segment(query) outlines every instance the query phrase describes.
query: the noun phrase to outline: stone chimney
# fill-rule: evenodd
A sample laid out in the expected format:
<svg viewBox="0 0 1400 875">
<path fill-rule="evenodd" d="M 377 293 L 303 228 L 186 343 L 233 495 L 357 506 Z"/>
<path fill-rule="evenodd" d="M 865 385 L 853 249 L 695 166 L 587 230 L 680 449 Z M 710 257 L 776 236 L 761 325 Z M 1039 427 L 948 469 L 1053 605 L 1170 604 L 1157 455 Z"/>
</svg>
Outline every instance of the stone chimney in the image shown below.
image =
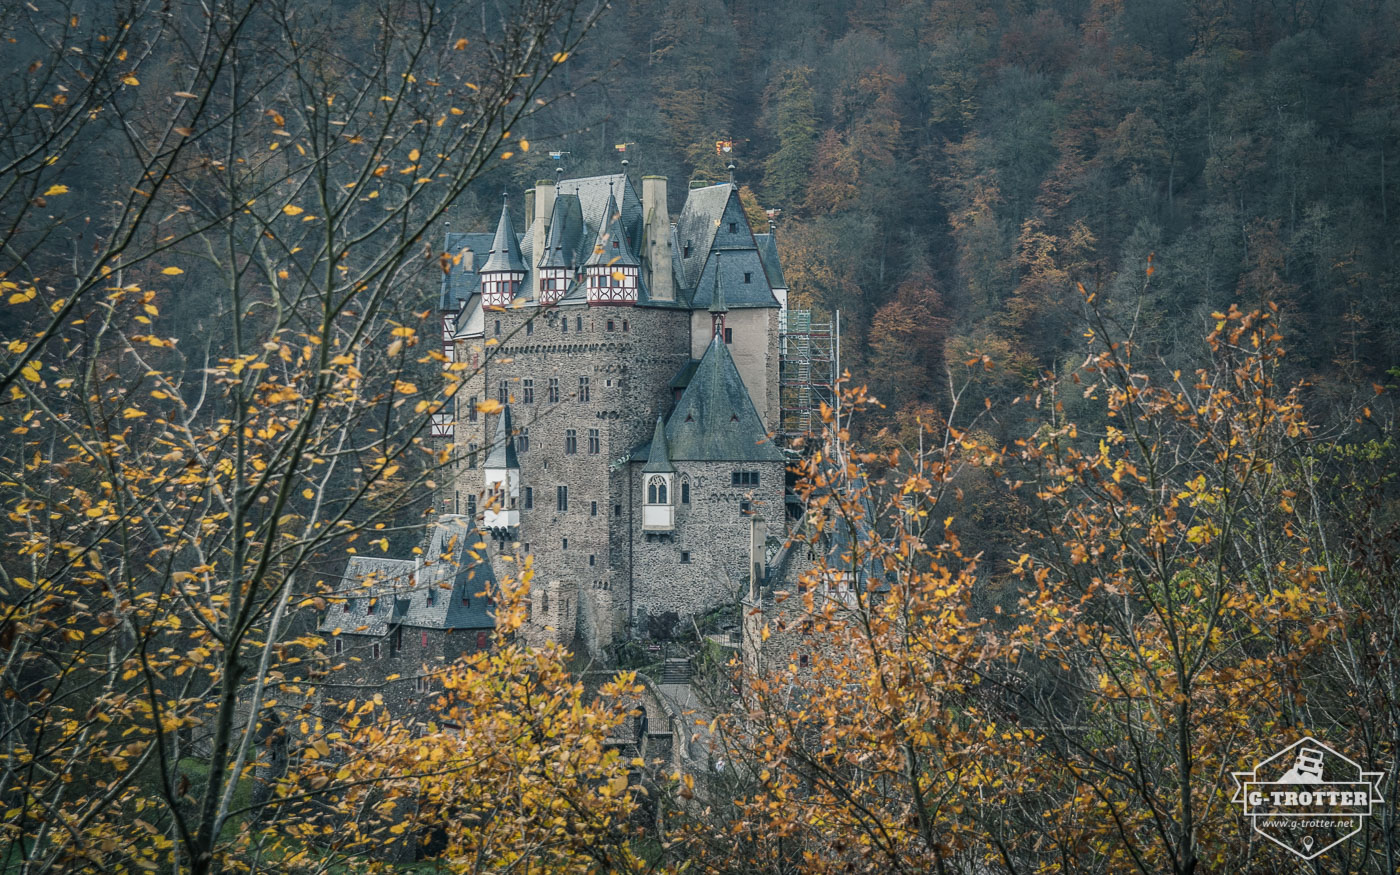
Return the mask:
<svg viewBox="0 0 1400 875">
<path fill-rule="evenodd" d="M 671 226 L 667 202 L 667 177 L 650 175 L 642 177 L 642 193 L 644 221 L 644 252 L 646 267 L 646 280 L 652 301 L 675 301 L 675 294 L 671 260 L 670 239 Z"/>
<path fill-rule="evenodd" d="M 533 199 L 535 212 L 540 220 L 531 227 L 532 237 L 532 247 L 531 258 L 533 262 L 529 267 L 533 276 L 532 296 L 539 301 L 541 294 L 541 273 L 538 269 L 538 264 L 543 257 L 548 238 L 548 233 L 555 201 L 555 181 L 547 179 L 537 180 Z"/>
<path fill-rule="evenodd" d="M 475 272 L 474 255 L 474 251 L 468 247 L 462 250 L 461 266 L 463 270 L 470 273 Z"/>
<path fill-rule="evenodd" d="M 533 221 L 535 213 L 535 193 L 533 189 L 530 189 L 525 192 L 525 226 L 528 230 Z"/>
</svg>

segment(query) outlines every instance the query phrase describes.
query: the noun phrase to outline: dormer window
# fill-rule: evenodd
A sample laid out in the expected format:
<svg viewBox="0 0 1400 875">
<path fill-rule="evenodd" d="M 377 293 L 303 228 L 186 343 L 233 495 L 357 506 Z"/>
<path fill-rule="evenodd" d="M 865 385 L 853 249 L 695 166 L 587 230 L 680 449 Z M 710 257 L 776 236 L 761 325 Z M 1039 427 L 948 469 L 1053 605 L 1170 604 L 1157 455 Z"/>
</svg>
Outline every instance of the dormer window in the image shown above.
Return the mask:
<svg viewBox="0 0 1400 875">
<path fill-rule="evenodd" d="M 751 284 L 752 280 L 752 272 L 744 272 L 744 284 Z"/>
<path fill-rule="evenodd" d="M 731 235 L 737 233 L 737 222 L 729 222 L 728 225 L 728 231 Z"/>
<path fill-rule="evenodd" d="M 689 258 L 691 255 L 691 251 L 692 247 L 690 242 L 688 240 L 683 248 L 683 258 Z"/>
</svg>

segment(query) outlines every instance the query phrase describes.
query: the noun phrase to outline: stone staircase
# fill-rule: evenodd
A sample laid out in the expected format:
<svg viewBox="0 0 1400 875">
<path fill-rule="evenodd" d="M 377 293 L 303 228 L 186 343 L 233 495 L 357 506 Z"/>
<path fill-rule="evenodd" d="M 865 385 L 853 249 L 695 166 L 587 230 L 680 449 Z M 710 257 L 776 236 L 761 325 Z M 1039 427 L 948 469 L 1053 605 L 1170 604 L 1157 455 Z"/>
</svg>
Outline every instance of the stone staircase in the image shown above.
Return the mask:
<svg viewBox="0 0 1400 875">
<path fill-rule="evenodd" d="M 666 658 L 661 677 L 661 684 L 690 684 L 692 671 L 691 663 L 688 658 Z"/>
</svg>

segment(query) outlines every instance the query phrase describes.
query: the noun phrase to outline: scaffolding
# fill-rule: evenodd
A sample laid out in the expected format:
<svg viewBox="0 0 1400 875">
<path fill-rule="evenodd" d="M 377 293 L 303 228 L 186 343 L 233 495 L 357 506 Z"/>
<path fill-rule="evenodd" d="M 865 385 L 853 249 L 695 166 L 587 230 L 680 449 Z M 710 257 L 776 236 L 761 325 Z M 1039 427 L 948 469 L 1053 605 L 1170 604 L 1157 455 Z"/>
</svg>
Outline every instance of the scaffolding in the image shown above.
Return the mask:
<svg viewBox="0 0 1400 875">
<path fill-rule="evenodd" d="M 781 429 L 786 438 L 805 437 L 821 430 L 820 408 L 823 403 L 834 408 L 836 403 L 836 388 L 840 371 L 840 315 L 839 310 L 829 316 L 816 311 L 783 309 L 780 313 L 780 397 Z"/>
</svg>

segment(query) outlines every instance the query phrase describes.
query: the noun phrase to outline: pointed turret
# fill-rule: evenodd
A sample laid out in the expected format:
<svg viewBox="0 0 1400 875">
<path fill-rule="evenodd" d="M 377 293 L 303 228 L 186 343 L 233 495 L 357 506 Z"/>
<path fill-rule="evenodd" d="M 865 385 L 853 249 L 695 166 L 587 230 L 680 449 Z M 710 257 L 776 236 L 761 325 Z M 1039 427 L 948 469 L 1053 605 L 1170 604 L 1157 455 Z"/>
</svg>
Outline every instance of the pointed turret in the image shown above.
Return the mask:
<svg viewBox="0 0 1400 875">
<path fill-rule="evenodd" d="M 644 474 L 653 473 L 674 473 L 675 469 L 671 461 L 662 417 L 658 414 L 648 459 L 642 470 Z"/>
<path fill-rule="evenodd" d="M 520 489 L 520 467 L 515 447 L 509 406 L 505 406 L 498 418 L 495 436 L 484 466 L 484 482 L 487 492 L 487 497 L 483 522 L 487 529 L 502 530 L 513 529 L 519 525 L 519 512 L 517 505 Z"/>
<path fill-rule="evenodd" d="M 720 254 L 717 250 L 714 254 L 715 263 L 714 280 L 710 304 L 708 308 L 712 318 L 712 334 L 727 341 L 725 334 L 725 320 L 728 310 L 725 300 L 723 287 L 720 278 L 721 274 L 720 265 Z"/>
<path fill-rule="evenodd" d="M 675 509 L 674 502 L 676 469 L 671 463 L 663 419 L 658 415 L 647 463 L 642 470 L 644 499 L 643 510 L 643 530 L 653 532 L 673 531 L 675 525 Z"/>
<path fill-rule="evenodd" d="M 527 271 L 510 216 L 508 203 L 504 199 L 501 214 L 488 258 L 481 268 L 483 301 L 486 307 L 505 307 L 511 303 L 519 290 Z"/>
<path fill-rule="evenodd" d="M 590 305 L 631 305 L 637 302 L 640 261 L 631 251 L 627 242 L 616 201 L 610 193 L 592 253 L 585 264 L 588 288 L 587 298 Z"/>
</svg>

